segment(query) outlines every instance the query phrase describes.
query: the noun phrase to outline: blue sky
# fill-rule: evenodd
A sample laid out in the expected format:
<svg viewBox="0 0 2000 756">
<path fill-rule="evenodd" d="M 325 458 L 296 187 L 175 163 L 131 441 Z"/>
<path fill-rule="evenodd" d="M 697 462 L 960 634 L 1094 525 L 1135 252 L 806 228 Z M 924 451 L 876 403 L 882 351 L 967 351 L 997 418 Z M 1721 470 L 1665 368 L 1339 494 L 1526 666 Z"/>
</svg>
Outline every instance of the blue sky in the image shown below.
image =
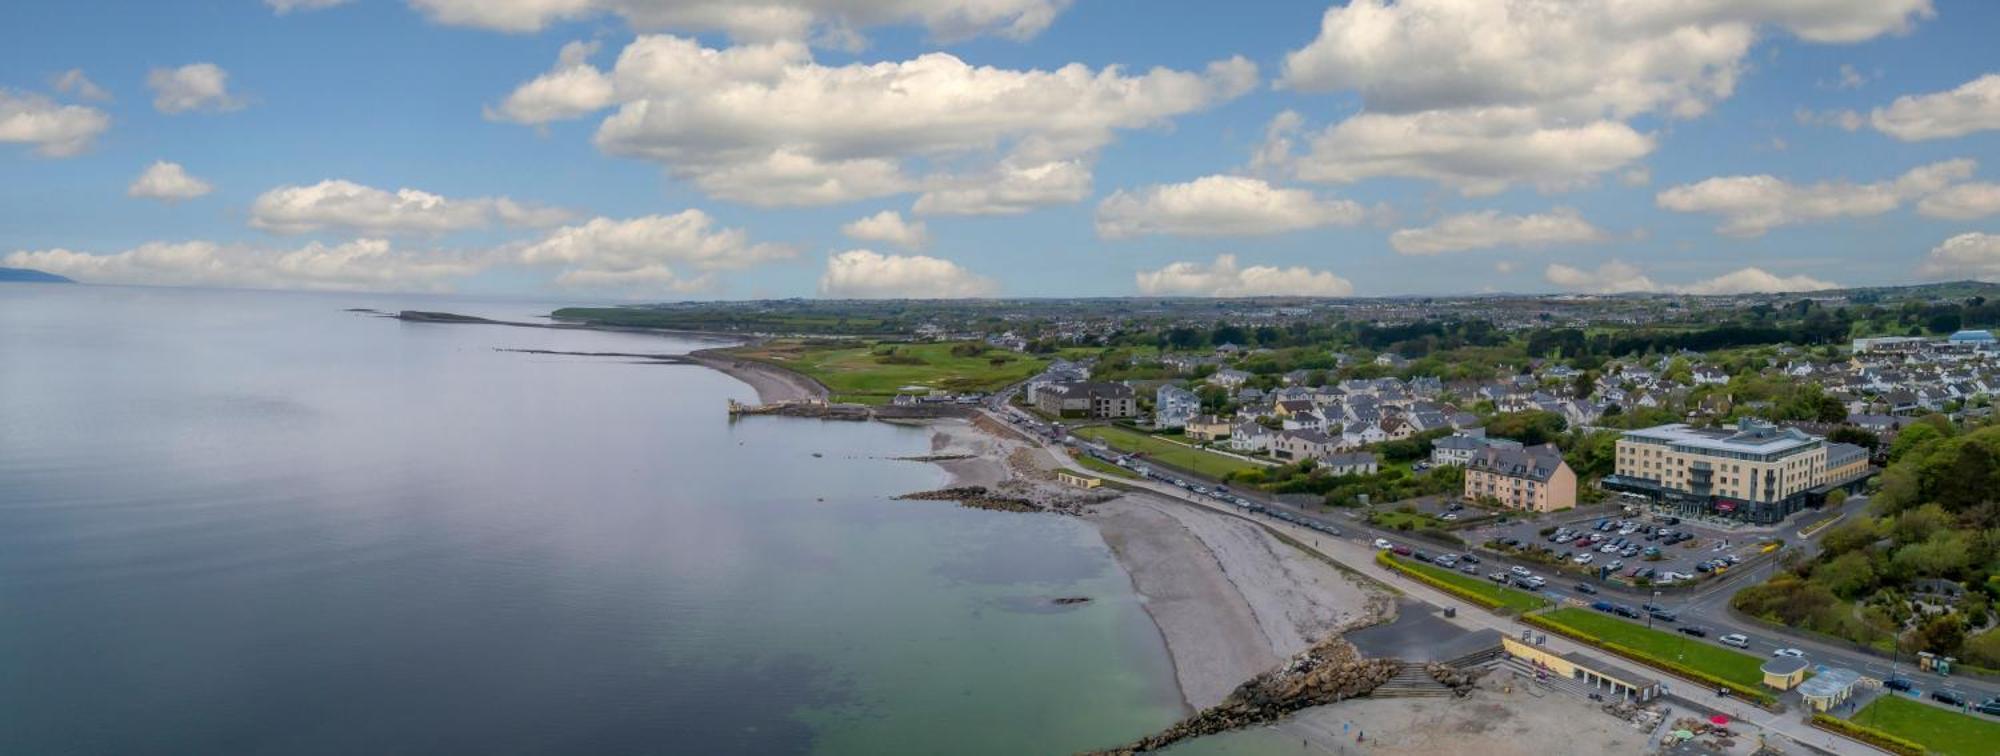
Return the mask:
<svg viewBox="0 0 2000 756">
<path fill-rule="evenodd" d="M 1375 0 L 1246 4 L 1037 0 L 289 0 L 204 2 L 11 4 L 0 15 L 0 265 L 46 268 L 92 282 L 285 288 L 417 289 L 589 299 L 838 296 L 1393 294 L 1495 291 L 1749 291 L 2000 276 L 2000 5 L 1976 0 Z"/>
</svg>

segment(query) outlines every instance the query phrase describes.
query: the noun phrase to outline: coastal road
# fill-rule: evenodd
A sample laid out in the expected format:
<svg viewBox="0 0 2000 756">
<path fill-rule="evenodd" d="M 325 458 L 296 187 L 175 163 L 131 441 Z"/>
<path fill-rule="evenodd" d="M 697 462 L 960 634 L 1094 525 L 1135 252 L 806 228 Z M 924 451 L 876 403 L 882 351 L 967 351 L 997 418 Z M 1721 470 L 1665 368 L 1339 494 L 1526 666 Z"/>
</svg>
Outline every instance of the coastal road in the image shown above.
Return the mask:
<svg viewBox="0 0 2000 756">
<path fill-rule="evenodd" d="M 1368 543 L 1373 539 L 1354 536 L 1336 537 L 1271 518 L 1254 518 L 1260 523 L 1290 537 L 1299 544 L 1355 572 L 1403 592 L 1406 596 L 1434 607 L 1456 608 L 1456 617 L 1442 620 L 1470 631 L 1489 629 L 1510 636 L 1517 636 L 1527 627 L 1451 596 L 1375 563 L 1375 549 Z M 1695 699 L 1738 720 L 1756 725 L 1770 736 L 1792 740 L 1836 753 L 1874 753 L 1869 749 L 1804 724 L 1796 714 L 1774 714 L 1734 698 L 1712 697 L 1706 685 L 1651 668 L 1647 671 L 1668 681 L 1674 694 Z M 1248 517 L 1231 506 L 1155 480 L 1129 480 L 1120 483 L 1173 500 L 1232 516 Z M 1575 653 L 1595 659 L 1604 659 L 1602 652 L 1561 636 L 1549 635 L 1545 646 L 1556 653 Z M 1059 448 L 1043 445 L 1041 450 L 1063 468 L 1084 474 L 1096 474 L 1073 460 Z M 1617 659 L 1617 666 L 1628 663 Z"/>
<path fill-rule="evenodd" d="M 1697 625 L 1709 631 L 1706 639 L 1689 637 L 1691 643 L 1715 643 L 1720 636 L 1737 632 L 1751 639 L 1749 651 L 1765 657 L 1782 648 L 1798 648 L 1816 665 L 1850 668 L 1876 680 L 1900 677 L 1913 681 L 1923 700 L 1936 688 L 1957 692 L 1974 703 L 2000 695 L 2000 684 L 1959 676 L 1948 677 L 1916 670 L 1913 657 L 1893 661 L 1865 650 L 1798 633 L 1781 633 L 1768 626 L 1739 619 L 1729 606 L 1729 598 L 1742 587 L 1762 582 L 1782 567 L 1774 557 L 1747 569 L 1733 570 L 1690 593 L 1662 595 L 1656 602 L 1680 617 L 1676 624 L 1653 622 L 1658 628 L 1670 630 L 1682 625 Z M 1233 491 L 1263 507 L 1329 525 L 1343 533 L 1346 539 L 1367 548 L 1365 558 L 1372 567 L 1372 542 L 1379 537 L 1396 543 L 1411 543 L 1406 534 L 1374 528 L 1358 517 L 1336 518 L 1310 512 L 1257 491 Z M 1148 479 L 1133 482 L 1149 491 L 1241 515 L 1234 507 L 1167 483 Z M 1002 398 L 989 407 L 989 414 L 1037 439 L 1050 439 L 1049 424 L 1028 418 L 1024 428 Z M 1543 593 L 1553 600 L 1576 599 L 1589 603 L 1602 597 L 1574 591 L 1569 581 L 1552 581 Z M 1501 570 L 1515 565 L 1537 572 L 1547 569 L 1543 566 L 1482 552 L 1482 569 Z M 1630 590 L 1614 585 L 1599 590 L 1629 603 L 1655 601 L 1650 592 Z M 1096 474 L 1073 461 L 1052 441 L 1043 445 L 1065 466 L 1087 474 Z M 1849 516 L 1866 506 L 1865 497 L 1857 497 L 1841 507 L 1840 515 Z M 1317 531 L 1296 528 L 1308 541 L 1340 542 Z M 1817 551 L 1817 544 L 1794 535 L 1795 546 L 1809 555 Z M 1180 479 L 1214 484 L 1201 476 L 1173 470 Z M 1284 522 L 1262 517 L 1266 525 L 1287 526 Z"/>
</svg>

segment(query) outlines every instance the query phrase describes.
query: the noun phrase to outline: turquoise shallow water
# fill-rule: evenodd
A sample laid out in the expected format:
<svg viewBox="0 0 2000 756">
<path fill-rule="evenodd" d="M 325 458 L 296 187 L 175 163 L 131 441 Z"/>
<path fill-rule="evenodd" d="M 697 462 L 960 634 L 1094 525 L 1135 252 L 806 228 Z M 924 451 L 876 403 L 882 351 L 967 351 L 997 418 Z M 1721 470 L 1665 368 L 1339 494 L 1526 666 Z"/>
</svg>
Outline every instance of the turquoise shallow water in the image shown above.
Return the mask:
<svg viewBox="0 0 2000 756">
<path fill-rule="evenodd" d="M 699 343 L 638 335 L 401 323 L 341 311 L 348 307 L 437 309 L 519 319 L 548 311 L 549 304 L 350 295 L 7 284 L 0 288 L 0 714 L 0 753 L 1055 753 L 1114 744 L 1168 724 L 1180 713 L 1164 648 L 1096 533 L 1075 519 L 977 511 L 887 497 L 943 483 L 935 466 L 884 459 L 928 450 L 925 431 L 886 425 L 724 418 L 725 398 L 753 399 L 748 387 L 701 368 L 495 352 L 494 347 L 595 351 L 682 351 Z M 1075 593 L 1099 600 L 1056 612 L 1044 600 Z"/>
</svg>

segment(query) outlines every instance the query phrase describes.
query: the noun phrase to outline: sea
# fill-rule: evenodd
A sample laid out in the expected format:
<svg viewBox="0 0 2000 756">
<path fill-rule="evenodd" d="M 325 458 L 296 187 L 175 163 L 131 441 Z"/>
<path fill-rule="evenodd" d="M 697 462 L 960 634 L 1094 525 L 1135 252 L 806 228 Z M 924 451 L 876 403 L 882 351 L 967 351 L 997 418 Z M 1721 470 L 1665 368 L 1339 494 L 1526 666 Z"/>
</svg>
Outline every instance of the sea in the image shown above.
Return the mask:
<svg viewBox="0 0 2000 756">
<path fill-rule="evenodd" d="M 1163 642 L 1095 529 L 1071 517 L 982 511 L 891 497 L 947 483 L 936 466 L 892 458 L 929 452 L 928 431 L 893 424 L 727 417 L 726 400 L 755 400 L 747 385 L 703 367 L 498 351 L 680 353 L 716 342 L 641 334 L 405 322 L 351 310 L 436 310 L 504 319 L 537 320 L 562 303 L 427 296 L 0 283 L 0 754 L 1044 754 L 1110 747 L 1164 727 L 1184 714 Z M 1050 598 L 1081 595 L 1092 602 L 1058 608 Z"/>
</svg>

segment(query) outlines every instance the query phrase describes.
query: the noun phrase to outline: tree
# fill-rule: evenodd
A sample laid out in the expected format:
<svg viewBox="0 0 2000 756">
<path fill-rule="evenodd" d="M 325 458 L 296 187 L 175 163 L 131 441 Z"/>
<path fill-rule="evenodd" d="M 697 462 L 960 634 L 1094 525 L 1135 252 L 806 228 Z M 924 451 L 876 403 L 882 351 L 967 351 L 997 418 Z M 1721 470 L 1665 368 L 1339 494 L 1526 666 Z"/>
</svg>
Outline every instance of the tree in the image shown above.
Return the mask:
<svg viewBox="0 0 2000 756">
<path fill-rule="evenodd" d="M 1560 415 L 1548 411 L 1532 410 L 1523 412 L 1507 413 L 1496 416 L 1487 424 L 1486 430 L 1489 437 L 1508 438 L 1531 446 L 1552 442 L 1567 429 L 1567 421 Z"/>
<path fill-rule="evenodd" d="M 1945 613 L 1930 618 L 1922 623 L 1915 632 L 1913 640 L 1917 650 L 1941 654 L 1956 654 L 1964 641 L 1965 629 L 1961 619 L 1954 613 Z"/>
<path fill-rule="evenodd" d="M 1881 442 L 1878 435 L 1868 430 L 1852 426 L 1841 426 L 1831 431 L 1828 436 L 1829 441 L 1851 444 L 1864 447 L 1872 451 L 1878 448 Z"/>
</svg>

